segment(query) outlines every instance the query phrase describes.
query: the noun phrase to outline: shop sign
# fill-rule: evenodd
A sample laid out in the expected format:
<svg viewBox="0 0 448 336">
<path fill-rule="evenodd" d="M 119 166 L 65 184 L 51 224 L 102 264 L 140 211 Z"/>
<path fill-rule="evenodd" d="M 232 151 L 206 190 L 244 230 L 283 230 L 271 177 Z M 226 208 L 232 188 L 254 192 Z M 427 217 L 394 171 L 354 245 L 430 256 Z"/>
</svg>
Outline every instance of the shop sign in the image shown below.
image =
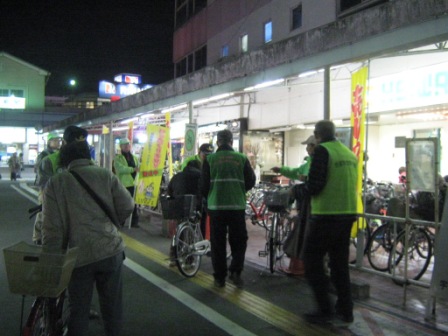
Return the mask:
<svg viewBox="0 0 448 336">
<path fill-rule="evenodd" d="M 11 96 L 9 97 L 0 97 L 0 108 L 7 109 L 25 109 L 25 106 L 26 102 L 25 98 Z"/>
<path fill-rule="evenodd" d="M 446 103 L 448 96 L 448 63 L 444 63 L 433 66 L 410 70 L 401 73 L 369 79 L 369 96 L 368 100 L 370 113 L 394 110 L 398 110 Z"/>
<path fill-rule="evenodd" d="M 99 98 L 105 98 L 112 99 L 113 97 L 117 98 L 122 98 L 130 95 L 135 94 L 152 87 L 152 85 L 145 85 L 141 86 L 134 84 L 115 84 L 110 82 L 104 81 L 99 81 Z"/>
<path fill-rule="evenodd" d="M 118 83 L 133 84 L 137 84 L 135 85 L 141 84 L 141 75 L 131 74 L 119 74 L 115 76 L 114 77 L 114 81 Z"/>
<path fill-rule="evenodd" d="M 188 157 L 196 155 L 197 130 L 197 124 L 186 124 L 185 127 L 185 142 L 184 153 L 184 157 Z"/>
</svg>

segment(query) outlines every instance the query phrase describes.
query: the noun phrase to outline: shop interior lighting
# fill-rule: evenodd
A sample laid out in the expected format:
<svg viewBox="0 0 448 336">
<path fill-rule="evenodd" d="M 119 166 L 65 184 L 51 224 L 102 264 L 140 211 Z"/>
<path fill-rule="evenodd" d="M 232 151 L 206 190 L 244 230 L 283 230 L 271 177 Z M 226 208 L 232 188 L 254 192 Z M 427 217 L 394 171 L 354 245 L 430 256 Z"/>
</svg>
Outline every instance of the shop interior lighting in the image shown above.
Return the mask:
<svg viewBox="0 0 448 336">
<path fill-rule="evenodd" d="M 147 142 L 147 135 L 148 134 L 144 133 L 139 132 L 138 134 L 137 132 L 135 136 L 138 142 L 138 143 L 143 144 Z"/>
<path fill-rule="evenodd" d="M 319 73 L 325 72 L 324 71 L 324 69 L 320 69 L 316 71 L 315 70 L 311 71 L 309 71 L 302 73 L 298 75 L 298 78 L 304 78 L 313 76 Z"/>
<path fill-rule="evenodd" d="M 281 78 L 276 80 L 264 82 L 256 85 L 252 87 L 245 88 L 244 91 L 250 91 L 268 87 L 276 85 L 284 82 L 286 80 L 283 78 Z"/>
<path fill-rule="evenodd" d="M 234 93 L 224 93 L 226 94 L 222 94 L 211 97 L 208 98 L 195 101 L 193 101 L 193 106 L 202 105 L 206 103 L 216 101 L 227 98 L 234 95 L 232 94 Z"/>
<path fill-rule="evenodd" d="M 443 120 L 448 118 L 448 110 L 446 104 L 440 104 L 442 105 L 432 107 L 411 109 L 413 110 L 400 111 L 396 113 L 396 119 L 416 119 L 426 121 Z"/>
<path fill-rule="evenodd" d="M 333 120 L 333 123 L 337 126 L 343 125 L 344 123 L 345 122 L 341 119 L 337 119 Z"/>
<path fill-rule="evenodd" d="M 409 118 L 413 119 L 417 119 L 425 121 L 438 120 L 445 120 L 447 115 L 441 112 L 422 112 L 418 113 L 414 112 L 414 113 L 401 112 L 397 113 L 397 119 L 409 119 Z"/>
<path fill-rule="evenodd" d="M 122 126 L 120 127 L 113 127 L 113 131 L 118 131 L 127 130 L 128 128 L 128 126 Z"/>
<path fill-rule="evenodd" d="M 186 104 L 181 104 L 179 105 L 165 109 L 164 109 L 160 112 L 163 114 L 171 112 L 178 111 L 184 109 L 186 109 L 188 105 Z"/>
<path fill-rule="evenodd" d="M 269 130 L 270 133 L 280 132 L 284 131 L 288 131 L 292 130 L 292 127 L 288 126 L 289 127 L 283 127 L 272 129 Z"/>
<path fill-rule="evenodd" d="M 139 117 L 134 117 L 132 118 L 123 120 L 118 123 L 121 124 L 126 124 L 130 122 L 135 121 L 139 119 Z"/>
</svg>

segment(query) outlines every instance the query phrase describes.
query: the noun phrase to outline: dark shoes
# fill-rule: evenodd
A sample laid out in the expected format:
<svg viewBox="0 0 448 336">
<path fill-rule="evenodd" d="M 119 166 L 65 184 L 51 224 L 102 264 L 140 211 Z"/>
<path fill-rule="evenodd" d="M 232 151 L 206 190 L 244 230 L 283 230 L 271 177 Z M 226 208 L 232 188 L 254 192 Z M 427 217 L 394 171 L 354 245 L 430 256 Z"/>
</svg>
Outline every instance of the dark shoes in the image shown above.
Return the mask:
<svg viewBox="0 0 448 336">
<path fill-rule="evenodd" d="M 229 280 L 238 288 L 243 288 L 244 282 L 241 278 L 241 275 L 236 273 L 231 273 L 229 277 Z M 226 283 L 225 279 L 219 279 L 215 278 L 214 281 L 214 286 L 218 288 L 222 288 L 225 287 L 225 283 Z"/>
<path fill-rule="evenodd" d="M 242 289 L 244 285 L 244 281 L 242 279 L 240 274 L 236 273 L 231 273 L 229 277 L 229 281 L 230 279 L 236 287 Z"/>
<path fill-rule="evenodd" d="M 214 281 L 214 286 L 217 288 L 221 288 L 225 287 L 225 280 L 220 280 L 215 278 Z"/>
</svg>

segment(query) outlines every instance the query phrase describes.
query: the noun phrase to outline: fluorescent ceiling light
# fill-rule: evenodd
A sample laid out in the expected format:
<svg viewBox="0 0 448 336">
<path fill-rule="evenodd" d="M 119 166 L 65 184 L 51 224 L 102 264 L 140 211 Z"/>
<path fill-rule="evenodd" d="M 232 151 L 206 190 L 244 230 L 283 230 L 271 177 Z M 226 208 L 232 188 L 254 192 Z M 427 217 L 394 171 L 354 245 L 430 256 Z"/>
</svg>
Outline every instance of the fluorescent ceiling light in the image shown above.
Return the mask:
<svg viewBox="0 0 448 336">
<path fill-rule="evenodd" d="M 316 72 L 318 71 L 307 71 L 309 72 L 305 72 L 298 75 L 299 78 L 303 78 L 312 76 L 318 73 Z"/>
<path fill-rule="evenodd" d="M 188 105 L 186 104 L 181 104 L 179 105 L 165 109 L 164 109 L 160 112 L 163 114 L 176 111 L 181 110 L 187 108 Z"/>
<path fill-rule="evenodd" d="M 195 101 L 193 101 L 193 106 L 201 105 L 206 103 L 223 99 L 227 98 L 233 95 L 233 93 L 224 93 L 226 94 L 222 94 L 207 98 Z"/>
<path fill-rule="evenodd" d="M 283 78 L 275 80 L 264 82 L 256 85 L 252 87 L 245 88 L 244 91 L 249 91 L 268 87 L 279 84 L 284 82 L 284 78 Z"/>
</svg>

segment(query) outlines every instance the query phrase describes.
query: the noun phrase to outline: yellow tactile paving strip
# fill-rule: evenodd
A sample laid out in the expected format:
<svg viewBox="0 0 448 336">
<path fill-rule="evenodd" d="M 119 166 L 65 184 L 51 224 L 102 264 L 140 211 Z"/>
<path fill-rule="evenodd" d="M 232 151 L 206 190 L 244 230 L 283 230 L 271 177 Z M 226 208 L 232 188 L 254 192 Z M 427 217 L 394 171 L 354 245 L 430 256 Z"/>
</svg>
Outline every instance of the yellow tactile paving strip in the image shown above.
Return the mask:
<svg viewBox="0 0 448 336">
<path fill-rule="evenodd" d="M 261 298 L 246 291 L 238 289 L 231 284 L 227 284 L 223 289 L 213 287 L 213 277 L 203 272 L 199 271 L 195 277 L 188 279 L 202 287 L 212 291 L 218 295 L 257 317 L 286 332 L 291 335 L 335 335 L 327 329 L 321 328 L 306 323 L 298 316 Z M 122 233 L 122 235 L 127 247 L 159 264 L 167 267 L 167 260 L 168 256 Z M 170 269 L 177 271 L 175 267 Z"/>
</svg>

